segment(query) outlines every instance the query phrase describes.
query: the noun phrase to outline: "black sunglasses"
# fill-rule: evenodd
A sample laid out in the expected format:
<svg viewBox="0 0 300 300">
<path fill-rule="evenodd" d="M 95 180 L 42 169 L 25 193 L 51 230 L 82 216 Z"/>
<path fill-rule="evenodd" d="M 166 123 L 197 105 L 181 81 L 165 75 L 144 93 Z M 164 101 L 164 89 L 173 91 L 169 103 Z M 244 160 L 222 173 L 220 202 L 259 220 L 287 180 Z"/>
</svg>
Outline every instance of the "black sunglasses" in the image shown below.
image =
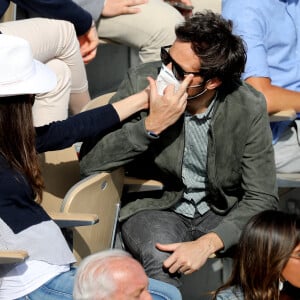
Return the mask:
<svg viewBox="0 0 300 300">
<path fill-rule="evenodd" d="M 172 71 L 176 79 L 180 81 L 184 80 L 184 77 L 188 75 L 189 74 L 200 76 L 202 74 L 199 72 L 187 72 L 182 69 L 180 65 L 178 65 L 176 61 L 171 57 L 169 53 L 166 49 L 170 48 L 172 46 L 170 45 L 168 46 L 161 47 L 161 55 L 160 53 L 162 63 L 165 65 L 168 65 L 171 61 L 172 65 Z"/>
</svg>

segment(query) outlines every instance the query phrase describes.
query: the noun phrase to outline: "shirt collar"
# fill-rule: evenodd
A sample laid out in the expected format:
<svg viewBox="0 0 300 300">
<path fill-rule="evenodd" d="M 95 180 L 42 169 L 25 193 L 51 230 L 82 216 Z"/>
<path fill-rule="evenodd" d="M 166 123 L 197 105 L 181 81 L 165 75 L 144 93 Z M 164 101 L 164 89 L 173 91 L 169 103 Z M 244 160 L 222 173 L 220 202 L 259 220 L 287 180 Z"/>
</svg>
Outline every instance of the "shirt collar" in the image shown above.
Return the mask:
<svg viewBox="0 0 300 300">
<path fill-rule="evenodd" d="M 194 117 L 198 119 L 202 119 L 204 118 L 208 120 L 209 118 L 210 120 L 214 109 L 215 104 L 217 100 L 216 100 L 218 95 L 218 91 L 216 91 L 216 93 L 205 112 L 193 115 L 192 115 L 188 112 L 186 110 L 185 115 L 185 116 L 189 118 L 193 118 Z"/>
</svg>

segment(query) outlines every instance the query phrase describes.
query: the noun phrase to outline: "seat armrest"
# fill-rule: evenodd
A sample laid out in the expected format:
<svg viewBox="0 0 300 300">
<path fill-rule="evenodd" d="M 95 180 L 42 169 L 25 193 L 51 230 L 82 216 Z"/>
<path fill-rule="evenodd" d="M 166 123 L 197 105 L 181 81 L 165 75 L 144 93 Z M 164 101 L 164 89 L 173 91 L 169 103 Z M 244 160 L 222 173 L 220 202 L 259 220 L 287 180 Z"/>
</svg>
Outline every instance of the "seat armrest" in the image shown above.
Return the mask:
<svg viewBox="0 0 300 300">
<path fill-rule="evenodd" d="M 18 250 L 14 251 L 2 250 L 4 251 L 0 251 L 0 264 L 7 264 L 16 263 L 20 263 L 24 261 L 28 258 L 28 254 L 27 252 L 23 250 Z"/>
<path fill-rule="evenodd" d="M 299 188 L 300 186 L 300 173 L 277 173 L 277 181 L 278 187 L 283 188 L 283 187 L 290 188 Z"/>
<path fill-rule="evenodd" d="M 93 225 L 99 222 L 99 218 L 96 214 L 78 213 L 72 213 L 54 212 L 50 212 L 49 215 L 53 220 L 60 228 L 75 227 L 82 226 Z"/>
<path fill-rule="evenodd" d="M 272 114 L 269 116 L 270 122 L 275 122 L 288 120 L 292 120 L 296 119 L 297 115 L 296 116 L 296 111 L 292 109 L 288 110 L 286 110 L 280 111 L 276 113 Z"/>
<path fill-rule="evenodd" d="M 161 190 L 163 189 L 163 185 L 160 181 L 149 179 L 142 179 L 134 177 L 129 177 L 125 176 L 124 179 L 124 186 L 126 187 L 126 191 L 129 192 L 139 192 L 150 191 Z"/>
</svg>

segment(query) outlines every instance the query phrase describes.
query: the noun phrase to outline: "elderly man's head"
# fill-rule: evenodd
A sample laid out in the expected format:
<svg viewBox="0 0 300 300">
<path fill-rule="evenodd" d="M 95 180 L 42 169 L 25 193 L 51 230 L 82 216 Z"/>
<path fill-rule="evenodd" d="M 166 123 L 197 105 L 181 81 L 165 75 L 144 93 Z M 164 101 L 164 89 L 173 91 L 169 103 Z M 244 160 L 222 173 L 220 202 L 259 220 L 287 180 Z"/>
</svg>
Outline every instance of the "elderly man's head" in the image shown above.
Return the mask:
<svg viewBox="0 0 300 300">
<path fill-rule="evenodd" d="M 97 253 L 88 257 L 83 260 L 78 268 L 75 279 L 74 290 L 73 296 L 75 300 L 132 300 L 130 299 L 148 300 L 152 299 L 148 291 L 148 279 L 141 265 L 126 252 L 118 249 L 113 249 Z"/>
</svg>

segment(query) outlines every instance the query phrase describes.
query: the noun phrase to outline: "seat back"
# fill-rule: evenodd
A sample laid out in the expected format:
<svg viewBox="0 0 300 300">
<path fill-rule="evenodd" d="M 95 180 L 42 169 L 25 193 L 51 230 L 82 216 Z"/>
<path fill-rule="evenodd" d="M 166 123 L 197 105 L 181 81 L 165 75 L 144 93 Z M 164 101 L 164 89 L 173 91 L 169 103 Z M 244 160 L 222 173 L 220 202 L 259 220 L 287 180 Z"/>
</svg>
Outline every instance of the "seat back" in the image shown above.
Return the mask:
<svg viewBox="0 0 300 300">
<path fill-rule="evenodd" d="M 61 211 L 67 213 L 92 213 L 98 215 L 100 222 L 91 226 L 75 227 L 73 230 L 73 251 L 78 261 L 90 254 L 113 247 L 115 238 L 116 228 L 118 218 L 120 201 L 123 185 L 123 171 L 121 168 L 109 173 L 102 173 L 89 176 L 73 186 L 66 195 L 62 204 Z"/>
<path fill-rule="evenodd" d="M 45 210 L 49 212 L 53 211 L 57 212 L 61 210 L 62 201 L 70 188 L 80 180 L 80 172 L 77 153 L 73 145 L 71 147 L 61 150 L 54 151 L 50 151 L 40 154 L 40 163 L 43 176 L 45 184 L 45 188 L 43 194 L 43 200 L 42 205 Z"/>
<path fill-rule="evenodd" d="M 12 2 L 10 2 L 10 4 L 5 13 L 2 17 L 1 16 L 0 22 L 6 22 L 16 20 L 16 4 L 15 4 Z"/>
<path fill-rule="evenodd" d="M 87 226 L 73 227 L 71 231 L 68 230 L 67 238 L 71 235 L 71 243 L 74 254 L 78 262 L 83 258 L 98 251 L 112 247 L 115 236 L 115 228 L 119 210 L 119 206 L 123 185 L 123 170 L 119 169 L 111 173 L 103 173 L 90 176 L 80 181 L 80 173 L 78 157 L 75 147 L 72 146 L 63 150 L 51 151 L 40 154 L 40 162 L 45 185 L 42 206 L 49 213 L 54 212 L 95 214 L 101 219 L 99 223 Z"/>
<path fill-rule="evenodd" d="M 115 93 L 116 92 L 112 92 L 101 95 L 95 98 L 91 101 L 85 105 L 85 107 L 81 110 L 84 111 L 90 110 L 107 104 L 109 104 L 108 103 L 110 99 Z"/>
</svg>

